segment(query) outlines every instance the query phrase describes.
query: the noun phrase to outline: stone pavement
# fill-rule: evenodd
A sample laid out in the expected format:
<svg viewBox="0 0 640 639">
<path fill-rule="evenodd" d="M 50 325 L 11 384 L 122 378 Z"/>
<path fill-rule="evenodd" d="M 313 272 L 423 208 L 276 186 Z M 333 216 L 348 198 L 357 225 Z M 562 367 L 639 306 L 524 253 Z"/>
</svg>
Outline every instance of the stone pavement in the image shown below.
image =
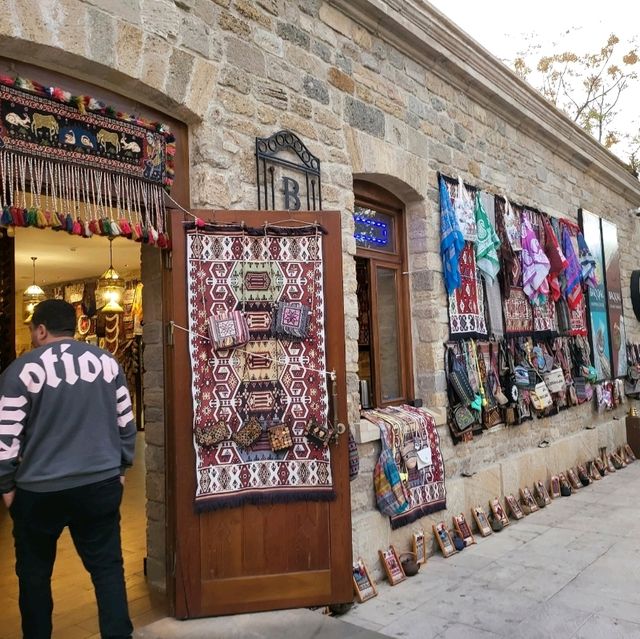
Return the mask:
<svg viewBox="0 0 640 639">
<path fill-rule="evenodd" d="M 230 639 L 367 639 L 384 636 L 406 639 L 483 639 L 502 638 L 543 639 L 640 638 L 640 516 L 638 509 L 640 486 L 640 461 L 574 493 L 571 497 L 558 499 L 541 511 L 532 514 L 487 538 L 476 537 L 478 543 L 451 558 L 431 557 L 416 576 L 391 588 L 386 583 L 378 584 L 379 596 L 362 604 L 357 604 L 345 615 L 337 619 L 321 615 L 318 611 L 298 610 L 182 622 L 165 619 L 139 630 L 135 636 L 141 639 L 197 638 Z"/>
</svg>

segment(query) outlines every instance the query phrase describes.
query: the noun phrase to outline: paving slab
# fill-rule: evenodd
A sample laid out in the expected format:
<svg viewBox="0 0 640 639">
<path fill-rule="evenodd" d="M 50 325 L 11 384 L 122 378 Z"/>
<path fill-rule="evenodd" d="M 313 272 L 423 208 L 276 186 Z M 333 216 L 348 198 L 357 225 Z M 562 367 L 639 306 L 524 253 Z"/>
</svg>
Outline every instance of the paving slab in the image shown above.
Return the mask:
<svg viewBox="0 0 640 639">
<path fill-rule="evenodd" d="M 596 639 L 640 639 L 640 517 L 635 506 L 640 488 L 640 461 L 536 512 L 486 538 L 476 537 L 478 543 L 446 560 L 440 556 L 430 557 L 417 575 L 391 588 L 386 581 L 378 584 L 378 596 L 355 607 L 338 619 L 310 610 L 285 611 L 181 622 L 168 618 L 136 631 L 137 639 L 272 639 L 372 639 L 391 636 L 401 639 Z"/>
</svg>

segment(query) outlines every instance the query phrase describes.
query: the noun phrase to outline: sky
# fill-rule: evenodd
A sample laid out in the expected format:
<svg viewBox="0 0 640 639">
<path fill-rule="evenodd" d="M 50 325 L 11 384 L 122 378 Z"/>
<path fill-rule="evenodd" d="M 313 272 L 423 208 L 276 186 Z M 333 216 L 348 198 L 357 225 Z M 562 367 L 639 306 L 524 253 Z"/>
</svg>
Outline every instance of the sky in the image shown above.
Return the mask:
<svg viewBox="0 0 640 639">
<path fill-rule="evenodd" d="M 640 46 L 640 2 L 636 0 L 607 0 L 603 3 L 592 0 L 535 0 L 531 2 L 517 2 L 501 0 L 428 0 L 438 9 L 498 58 L 506 62 L 531 45 L 540 45 L 540 55 L 550 55 L 570 50 L 578 54 L 598 51 L 612 32 L 622 40 L 619 46 L 634 41 Z M 640 77 L 633 86 L 626 90 L 619 104 L 618 128 L 635 133 L 640 129 Z M 626 161 L 629 148 L 626 144 L 620 144 L 611 149 Z"/>
</svg>

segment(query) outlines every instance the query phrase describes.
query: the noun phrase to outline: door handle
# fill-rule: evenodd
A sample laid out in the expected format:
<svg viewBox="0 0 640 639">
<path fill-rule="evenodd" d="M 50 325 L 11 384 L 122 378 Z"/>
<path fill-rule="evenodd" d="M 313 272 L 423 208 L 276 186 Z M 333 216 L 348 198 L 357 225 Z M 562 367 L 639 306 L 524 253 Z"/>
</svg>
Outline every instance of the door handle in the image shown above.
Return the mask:
<svg viewBox="0 0 640 639">
<path fill-rule="evenodd" d="M 331 376 L 332 386 L 331 398 L 332 402 L 332 417 L 335 423 L 337 419 L 338 411 L 338 400 L 337 377 L 335 371 L 331 371 L 330 376 Z M 333 438 L 335 443 L 338 443 L 340 435 L 344 434 L 347 428 L 345 424 L 341 422 L 336 422 L 334 429 L 334 434 Z"/>
</svg>

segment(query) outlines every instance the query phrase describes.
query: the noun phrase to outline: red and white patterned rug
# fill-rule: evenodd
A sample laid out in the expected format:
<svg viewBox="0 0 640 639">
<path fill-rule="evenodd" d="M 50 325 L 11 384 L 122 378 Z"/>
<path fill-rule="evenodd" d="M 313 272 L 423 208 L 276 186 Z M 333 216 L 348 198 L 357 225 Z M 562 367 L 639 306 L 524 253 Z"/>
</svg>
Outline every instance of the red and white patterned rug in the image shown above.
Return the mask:
<svg viewBox="0 0 640 639">
<path fill-rule="evenodd" d="M 308 441 L 304 433 L 305 426 L 312 418 L 319 424 L 328 424 L 328 401 L 325 353 L 322 241 L 321 232 L 315 227 L 277 230 L 231 228 L 218 225 L 206 225 L 202 228 L 190 228 L 187 233 L 189 340 L 192 371 L 194 434 L 208 423 L 224 419 L 233 435 L 251 418 L 257 418 L 262 428 L 261 437 L 246 451 L 229 438 L 214 446 L 199 446 L 194 436 L 197 482 L 195 505 L 198 511 L 237 506 L 247 503 L 271 503 L 301 500 L 329 500 L 334 498 L 329 450 Z M 247 344 L 216 352 L 206 337 L 208 316 L 225 311 L 241 311 L 246 319 L 250 336 Z M 273 329 L 279 304 L 284 302 L 299 303 L 310 310 L 304 338 L 286 339 L 276 336 Z M 293 445 L 286 450 L 272 452 L 267 433 L 268 426 L 284 422 L 290 427 Z"/>
</svg>

